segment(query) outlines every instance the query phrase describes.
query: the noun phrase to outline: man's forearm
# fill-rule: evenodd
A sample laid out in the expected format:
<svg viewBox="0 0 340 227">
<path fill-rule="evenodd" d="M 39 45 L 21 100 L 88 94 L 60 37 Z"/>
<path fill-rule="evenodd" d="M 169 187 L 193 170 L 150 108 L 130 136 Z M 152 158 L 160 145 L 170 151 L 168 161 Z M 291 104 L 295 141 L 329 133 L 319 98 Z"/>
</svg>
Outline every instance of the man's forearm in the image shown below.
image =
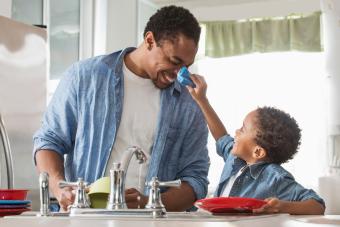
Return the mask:
<svg viewBox="0 0 340 227">
<path fill-rule="evenodd" d="M 64 174 L 64 168 L 63 161 L 59 154 L 53 151 L 49 150 L 38 150 L 35 157 L 36 158 L 36 162 L 37 168 L 40 172 L 46 172 L 49 174 L 51 183 L 52 183 L 51 187 L 56 187 L 57 182 L 65 179 Z"/>
<path fill-rule="evenodd" d="M 163 204 L 165 205 L 167 211 L 184 211 L 192 207 L 196 199 L 195 193 L 191 186 L 186 182 L 182 182 L 180 188 L 170 188 L 165 192 L 161 194 Z"/>
</svg>

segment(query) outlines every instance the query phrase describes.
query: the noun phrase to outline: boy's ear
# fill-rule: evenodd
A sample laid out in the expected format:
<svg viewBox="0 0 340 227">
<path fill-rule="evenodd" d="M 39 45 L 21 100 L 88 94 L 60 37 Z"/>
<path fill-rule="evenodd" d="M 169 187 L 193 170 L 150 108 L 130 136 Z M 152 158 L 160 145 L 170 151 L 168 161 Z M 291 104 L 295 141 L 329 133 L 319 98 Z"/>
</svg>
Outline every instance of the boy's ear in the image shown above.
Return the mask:
<svg viewBox="0 0 340 227">
<path fill-rule="evenodd" d="M 149 31 L 145 34 L 144 41 L 145 45 L 146 45 L 148 50 L 151 50 L 155 42 L 154 36 L 152 32 L 150 31 Z"/>
<path fill-rule="evenodd" d="M 253 153 L 253 157 L 256 159 L 264 159 L 267 155 L 267 153 L 265 149 L 260 146 L 256 146 Z"/>
</svg>

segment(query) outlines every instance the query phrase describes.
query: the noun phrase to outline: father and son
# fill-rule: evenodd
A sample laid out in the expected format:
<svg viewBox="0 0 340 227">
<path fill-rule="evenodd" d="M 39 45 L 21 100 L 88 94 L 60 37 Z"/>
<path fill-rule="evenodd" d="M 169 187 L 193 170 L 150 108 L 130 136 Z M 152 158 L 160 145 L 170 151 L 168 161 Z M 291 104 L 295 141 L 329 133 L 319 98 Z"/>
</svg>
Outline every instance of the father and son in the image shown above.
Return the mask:
<svg viewBox="0 0 340 227">
<path fill-rule="evenodd" d="M 57 199 L 63 211 L 75 200 L 71 188 L 58 188 L 58 182 L 62 180 L 76 181 L 79 176 L 88 182 L 92 182 L 104 176 L 108 176 L 112 163 L 119 160 L 129 146 L 138 145 L 149 155 L 149 159 L 142 169 L 132 163 L 127 174 L 125 197 L 128 208 L 144 207 L 147 202 L 147 189 L 140 185 L 140 181 L 147 182 L 155 175 L 162 181 L 181 179 L 182 183 L 179 188 L 169 188 L 161 192 L 162 201 L 168 211 L 182 211 L 190 209 L 196 200 L 204 198 L 207 193 L 209 161 L 207 146 L 208 128 L 216 141 L 216 152 L 224 159 L 225 164 L 215 196 L 232 197 L 246 197 L 262 199 L 268 202 L 260 208 L 252 211 L 258 213 L 324 214 L 325 202 L 312 190 L 306 189 L 295 181 L 294 177 L 280 165 L 294 156 L 300 146 L 301 131 L 295 119 L 283 111 L 272 107 L 260 107 L 252 111 L 245 117 L 242 127 L 236 130 L 234 138 L 229 134 L 210 104 L 206 96 L 207 84 L 202 76 L 190 74 L 195 87 L 183 86 L 176 81 L 177 73 L 182 66 L 188 67 L 193 64 L 197 52 L 201 29 L 195 17 L 185 8 L 174 6 L 167 6 L 158 10 L 149 20 L 144 31 L 144 40 L 138 48 L 130 47 L 108 55 L 96 57 L 75 63 L 65 73 L 44 116 L 41 128 L 34 134 L 34 160 L 38 171 L 48 172 L 51 192 Z"/>
</svg>

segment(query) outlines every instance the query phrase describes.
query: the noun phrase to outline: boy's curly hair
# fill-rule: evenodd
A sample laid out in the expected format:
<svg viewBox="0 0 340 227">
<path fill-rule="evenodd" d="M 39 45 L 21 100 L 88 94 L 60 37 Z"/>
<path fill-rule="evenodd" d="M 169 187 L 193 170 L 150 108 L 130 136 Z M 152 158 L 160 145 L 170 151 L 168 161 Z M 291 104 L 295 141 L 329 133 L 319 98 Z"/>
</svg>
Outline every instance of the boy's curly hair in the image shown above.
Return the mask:
<svg viewBox="0 0 340 227">
<path fill-rule="evenodd" d="M 258 131 L 255 140 L 257 144 L 264 148 L 267 152 L 267 156 L 270 162 L 278 164 L 284 163 L 293 158 L 298 149 L 300 144 L 301 134 L 301 130 L 298 125 L 295 119 L 285 112 L 275 108 L 271 107 L 264 107 L 260 108 L 257 108 L 256 112 L 257 114 L 257 121 Z"/>
<path fill-rule="evenodd" d="M 168 40 L 173 41 L 180 33 L 193 40 L 197 46 L 200 36 L 201 29 L 195 17 L 186 9 L 182 7 L 174 6 L 167 6 L 160 9 L 152 16 L 150 18 L 144 30 L 144 38 L 148 30 L 152 32 L 155 38 L 157 45 L 160 45 L 160 40 Z"/>
</svg>

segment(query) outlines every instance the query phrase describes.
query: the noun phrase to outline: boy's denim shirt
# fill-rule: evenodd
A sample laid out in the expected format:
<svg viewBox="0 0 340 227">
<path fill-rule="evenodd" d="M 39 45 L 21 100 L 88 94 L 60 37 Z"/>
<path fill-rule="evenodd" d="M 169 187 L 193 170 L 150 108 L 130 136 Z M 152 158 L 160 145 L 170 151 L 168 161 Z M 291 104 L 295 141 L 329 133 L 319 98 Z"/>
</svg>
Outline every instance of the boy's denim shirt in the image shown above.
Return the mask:
<svg viewBox="0 0 340 227">
<path fill-rule="evenodd" d="M 75 63 L 67 70 L 54 95 L 43 118 L 42 126 L 34 136 L 34 143 L 33 158 L 37 151 L 43 149 L 53 150 L 65 158 L 64 164 L 66 181 L 75 181 L 79 177 L 83 177 L 85 181 L 92 182 L 103 176 L 121 119 L 123 98 L 123 77 L 122 68 L 124 55 L 136 48 L 128 48 L 108 55 L 96 57 Z M 175 81 L 171 86 L 161 91 L 161 106 L 155 138 L 151 153 L 151 158 L 147 175 L 145 181 L 150 181 L 153 176 L 158 176 L 159 180 L 164 181 L 180 179 L 189 183 L 192 187 L 198 199 L 204 198 L 207 192 L 209 161 L 207 146 L 208 129 L 202 113 L 185 88 Z M 144 195 L 149 191 L 146 187 Z"/>
<path fill-rule="evenodd" d="M 275 197 L 281 200 L 290 201 L 302 201 L 310 199 L 314 199 L 325 206 L 324 201 L 312 190 L 305 189 L 304 187 L 297 183 L 292 175 L 281 166 L 273 163 L 259 162 L 248 167 L 244 171 L 236 180 L 230 192 L 230 196 L 235 197 L 246 197 L 264 199 L 271 197 Z M 224 158 L 225 163 L 218 188 L 215 193 L 215 196 L 220 196 L 224 190 L 227 183 L 231 176 L 235 175 L 242 167 L 246 165 L 245 161 L 231 154 L 231 151 L 234 144 L 234 139 L 228 135 L 225 135 L 218 140 L 216 144 L 217 148 L 217 153 Z"/>
</svg>

